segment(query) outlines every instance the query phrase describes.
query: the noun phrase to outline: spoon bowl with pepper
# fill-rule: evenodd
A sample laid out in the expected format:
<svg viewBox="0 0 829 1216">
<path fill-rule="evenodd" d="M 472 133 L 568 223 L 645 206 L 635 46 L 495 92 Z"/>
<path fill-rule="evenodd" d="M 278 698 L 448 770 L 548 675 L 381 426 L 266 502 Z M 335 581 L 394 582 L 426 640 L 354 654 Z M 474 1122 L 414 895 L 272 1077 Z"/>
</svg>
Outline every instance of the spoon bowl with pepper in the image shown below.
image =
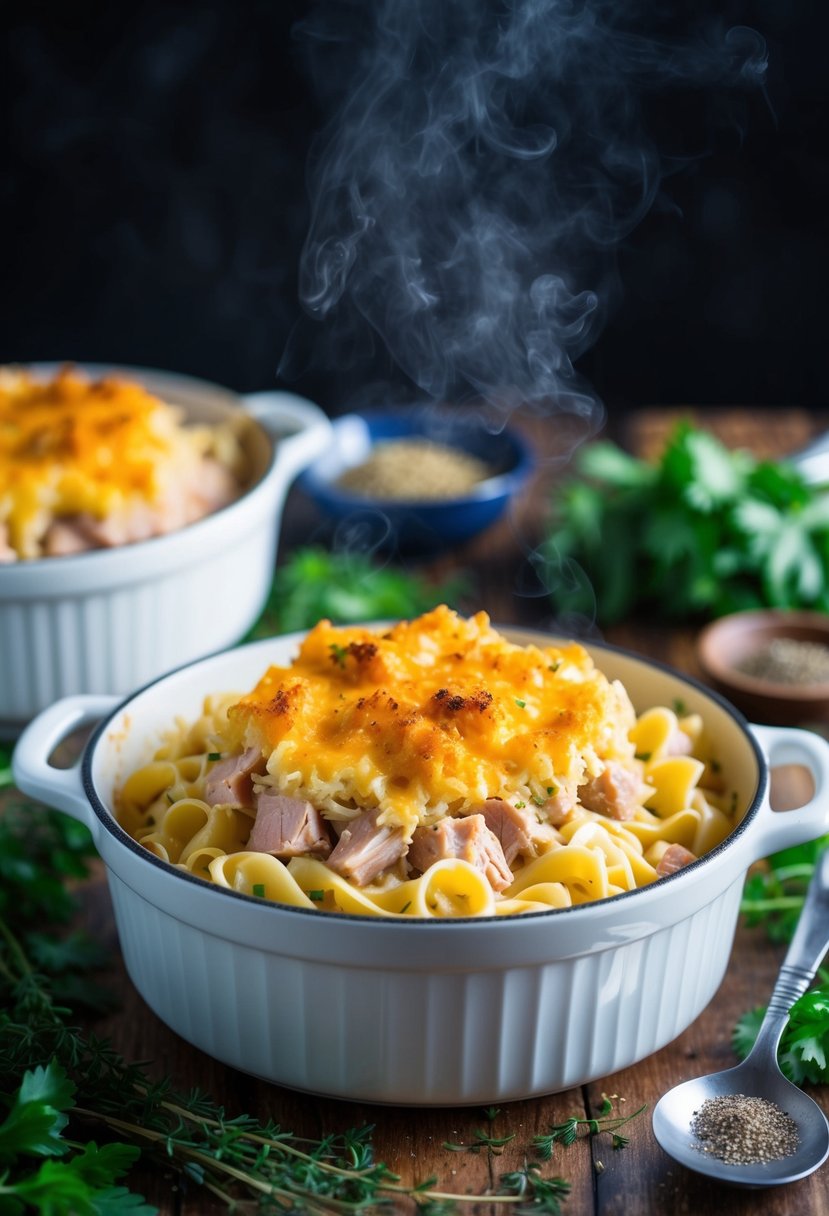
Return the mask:
<svg viewBox="0 0 829 1216">
<path fill-rule="evenodd" d="M 742 1063 L 733 1068 L 684 1082 L 663 1095 L 653 1111 L 653 1130 L 658 1143 L 670 1156 L 693 1171 L 736 1186 L 762 1188 L 793 1182 L 814 1172 L 829 1158 L 829 1122 L 819 1105 L 783 1075 L 778 1064 L 777 1049 L 792 1005 L 808 988 L 829 946 L 829 847 L 817 864 L 796 930 L 778 977 L 753 1048 Z"/>
</svg>

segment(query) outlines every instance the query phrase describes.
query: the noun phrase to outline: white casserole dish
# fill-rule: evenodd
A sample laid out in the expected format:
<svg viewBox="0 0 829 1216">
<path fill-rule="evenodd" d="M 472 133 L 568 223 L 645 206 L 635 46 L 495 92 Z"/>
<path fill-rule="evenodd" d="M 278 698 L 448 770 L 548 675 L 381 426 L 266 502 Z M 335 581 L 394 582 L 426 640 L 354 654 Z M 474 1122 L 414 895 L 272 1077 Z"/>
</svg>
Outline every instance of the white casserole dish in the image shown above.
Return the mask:
<svg viewBox="0 0 829 1216">
<path fill-rule="evenodd" d="M 272 579 L 283 504 L 292 480 L 330 441 L 331 426 L 320 407 L 286 392 L 263 392 L 240 398 L 228 390 L 192 378 L 142 369 L 88 365 L 81 369 L 96 377 L 111 371 L 138 380 L 167 401 L 182 407 L 189 421 L 215 423 L 233 411 L 245 410 L 252 420 L 248 446 L 251 474 L 247 490 L 232 504 L 176 532 L 119 548 L 0 565 L 0 734 L 12 735 L 39 710 L 66 695 L 83 692 L 123 694 L 175 666 L 237 643 L 261 613 Z M 44 375 L 54 374 L 58 366 L 41 364 L 31 369 Z"/>
<path fill-rule="evenodd" d="M 130 976 L 153 1011 L 183 1038 L 225 1063 L 281 1085 L 352 1100 L 402 1104 L 449 1105 L 501 1102 L 563 1090 L 627 1067 L 672 1040 L 694 1020 L 718 990 L 730 956 L 746 869 L 756 859 L 829 831 L 829 744 L 817 735 L 792 728 L 750 727 L 735 709 L 691 680 L 634 655 L 601 646 L 588 646 L 607 675 L 623 680 L 638 710 L 678 699 L 702 714 L 719 743 L 722 769 L 748 812 L 728 840 L 708 856 L 648 887 L 596 903 L 512 918 L 421 921 L 362 918 L 282 906 L 231 892 L 174 870 L 138 846 L 116 823 L 109 809 L 123 776 L 148 759 L 176 715 L 194 720 L 207 693 L 248 690 L 271 663 L 291 660 L 298 637 L 288 636 L 246 646 L 192 664 L 155 682 L 119 705 L 105 697 L 72 697 L 43 712 L 24 732 L 13 755 L 13 773 L 21 790 L 87 823 L 106 866 L 123 956 Z M 768 802 L 769 767 L 784 762 L 806 765 L 814 778 L 815 796 L 799 810 L 774 814 Z M 102 718 L 77 767 L 60 771 L 47 763 L 56 744 L 76 728 Z M 503 630 L 518 641 L 534 635 Z"/>
</svg>

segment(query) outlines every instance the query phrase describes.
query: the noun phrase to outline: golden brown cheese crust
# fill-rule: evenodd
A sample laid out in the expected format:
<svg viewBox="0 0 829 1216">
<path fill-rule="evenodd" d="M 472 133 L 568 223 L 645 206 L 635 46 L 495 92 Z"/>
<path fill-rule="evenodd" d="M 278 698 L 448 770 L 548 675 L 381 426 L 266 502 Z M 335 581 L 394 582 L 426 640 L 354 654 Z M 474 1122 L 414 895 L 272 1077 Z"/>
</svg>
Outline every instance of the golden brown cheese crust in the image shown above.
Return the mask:
<svg viewBox="0 0 829 1216">
<path fill-rule="evenodd" d="M 408 832 L 445 814 L 466 811 L 492 796 L 525 798 L 538 807 L 564 789 L 574 798 L 577 787 L 611 758 L 635 765 L 627 734 L 635 717 L 625 691 L 597 670 L 585 649 L 576 643 L 541 648 L 511 644 L 492 627 L 485 612 L 465 620 L 444 606 L 381 633 L 364 627 L 337 627 L 323 620 L 306 637 L 291 667 L 271 667 L 254 690 L 229 710 L 230 747 L 258 746 L 268 758 L 268 772 L 277 789 L 305 796 L 332 818 L 348 818 L 355 808 L 381 807 L 383 823 L 404 825 Z"/>
<path fill-rule="evenodd" d="M 49 380 L 41 380 L 22 369 L 0 368 L 0 548 L 5 549 L 4 560 L 38 557 L 50 552 L 44 539 L 55 520 L 120 518 L 126 521 L 121 529 L 129 540 L 130 520 L 143 513 L 140 525 L 146 535 L 158 534 L 206 512 L 210 505 L 182 503 L 182 487 L 196 487 L 214 439 L 207 428 L 182 428 L 178 412 L 136 383 L 115 377 L 93 381 L 67 367 Z M 218 485 L 217 498 L 228 498 L 227 485 Z M 211 472 L 223 473 L 217 461 Z"/>
</svg>

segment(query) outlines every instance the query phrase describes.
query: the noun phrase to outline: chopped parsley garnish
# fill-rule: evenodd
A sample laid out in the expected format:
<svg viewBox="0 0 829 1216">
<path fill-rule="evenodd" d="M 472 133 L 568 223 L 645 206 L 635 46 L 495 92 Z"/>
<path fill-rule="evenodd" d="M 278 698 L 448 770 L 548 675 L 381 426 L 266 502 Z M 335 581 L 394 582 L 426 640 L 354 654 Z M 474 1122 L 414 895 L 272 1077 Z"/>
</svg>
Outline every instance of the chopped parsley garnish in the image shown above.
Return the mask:
<svg viewBox="0 0 829 1216">
<path fill-rule="evenodd" d="M 548 670 L 552 672 L 557 672 L 561 665 L 561 661 L 557 661 L 548 665 Z"/>
<path fill-rule="evenodd" d="M 517 809 L 523 809 L 526 807 L 526 803 L 524 801 L 520 801 L 515 803 L 516 810 Z"/>
<path fill-rule="evenodd" d="M 400 914 L 404 914 L 411 906 L 411 901 L 407 901 L 405 905 L 400 909 Z"/>
<path fill-rule="evenodd" d="M 217 761 L 221 759 L 221 752 L 212 752 L 207 754 L 207 759 L 210 761 Z"/>
<path fill-rule="evenodd" d="M 348 652 L 347 647 L 332 642 L 329 646 L 332 660 L 342 668 L 345 668 L 346 659 Z"/>
<path fill-rule="evenodd" d="M 252 890 L 252 894 L 256 897 L 263 898 L 265 897 L 265 884 L 261 883 L 253 884 Z"/>
<path fill-rule="evenodd" d="M 526 703 L 524 699 L 515 698 L 515 702 L 516 706 L 522 709 L 526 707 Z"/>
<path fill-rule="evenodd" d="M 316 889 L 307 891 L 308 898 L 316 902 L 320 902 L 324 900 L 325 894 L 324 890 L 321 889 L 317 890 Z"/>
<path fill-rule="evenodd" d="M 533 803 L 538 807 L 543 807 L 545 803 L 545 800 L 537 795 L 533 795 L 532 798 Z"/>
<path fill-rule="evenodd" d="M 546 791 L 548 796 L 552 796 L 557 792 L 557 788 L 554 784 L 546 787 Z"/>
<path fill-rule="evenodd" d="M 645 762 L 650 761 L 652 753 L 648 752 L 637 752 L 635 758 L 640 761 Z"/>
<path fill-rule="evenodd" d="M 681 699 L 675 699 L 672 704 L 672 707 L 677 716 L 687 716 L 688 710 L 686 703 Z"/>
</svg>

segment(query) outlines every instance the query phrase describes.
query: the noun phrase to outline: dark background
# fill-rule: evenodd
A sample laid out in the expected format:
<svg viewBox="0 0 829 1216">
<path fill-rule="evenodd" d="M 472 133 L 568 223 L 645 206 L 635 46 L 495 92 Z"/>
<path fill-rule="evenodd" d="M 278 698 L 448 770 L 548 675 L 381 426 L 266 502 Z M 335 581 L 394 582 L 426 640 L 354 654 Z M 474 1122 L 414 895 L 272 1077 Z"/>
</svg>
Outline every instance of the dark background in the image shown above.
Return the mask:
<svg viewBox="0 0 829 1216">
<path fill-rule="evenodd" d="M 325 115 L 294 26 L 306 13 L 303 3 L 196 3 L 137 0 L 133 4 L 41 3 L 3 5 L 4 55 L 2 78 L 8 134 L 0 197 L 4 302 L 0 360 L 71 359 L 137 364 L 196 374 L 244 391 L 273 386 L 286 342 L 300 314 L 296 269 L 310 214 L 304 173 L 310 144 Z M 747 24 L 764 35 L 770 52 L 767 89 L 743 100 L 732 126 L 720 123 L 708 147 L 666 182 L 664 198 L 617 252 L 621 291 L 598 339 L 579 366 L 612 411 L 654 403 L 738 403 L 827 405 L 826 281 L 829 268 L 829 161 L 823 146 L 828 116 L 824 27 L 816 5 L 761 1 L 710 6 L 730 24 Z M 366 380 L 396 374 L 380 351 L 371 364 L 344 373 L 313 361 L 286 386 L 315 398 L 335 414 L 347 406 Z M 684 126 L 683 100 L 652 104 L 652 120 L 663 138 Z"/>
</svg>

